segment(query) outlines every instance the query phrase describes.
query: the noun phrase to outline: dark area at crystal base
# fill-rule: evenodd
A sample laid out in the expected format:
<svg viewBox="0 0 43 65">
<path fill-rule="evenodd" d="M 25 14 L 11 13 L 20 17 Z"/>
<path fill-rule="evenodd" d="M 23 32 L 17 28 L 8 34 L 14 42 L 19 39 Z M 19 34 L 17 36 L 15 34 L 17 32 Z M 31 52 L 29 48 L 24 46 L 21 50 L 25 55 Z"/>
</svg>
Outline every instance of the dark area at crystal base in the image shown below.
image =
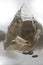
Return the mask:
<svg viewBox="0 0 43 65">
<path fill-rule="evenodd" d="M 23 52 L 23 54 L 27 54 L 32 55 L 33 53 L 33 51 L 28 51 L 30 52 Z"/>
<path fill-rule="evenodd" d="M 31 57 L 36 58 L 38 57 L 38 55 L 34 55 Z"/>
</svg>

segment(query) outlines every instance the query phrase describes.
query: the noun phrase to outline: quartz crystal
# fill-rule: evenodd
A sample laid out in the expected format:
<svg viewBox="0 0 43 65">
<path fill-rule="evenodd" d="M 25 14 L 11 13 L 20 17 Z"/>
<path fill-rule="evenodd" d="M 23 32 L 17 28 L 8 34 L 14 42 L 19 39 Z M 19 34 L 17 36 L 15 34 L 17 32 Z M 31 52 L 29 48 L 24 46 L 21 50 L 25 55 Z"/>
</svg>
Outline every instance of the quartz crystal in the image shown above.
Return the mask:
<svg viewBox="0 0 43 65">
<path fill-rule="evenodd" d="M 43 32 L 42 27 L 40 23 L 38 23 L 38 21 L 34 18 L 34 16 L 30 17 L 28 16 L 28 18 L 27 18 L 27 15 L 24 15 L 24 21 L 23 18 L 21 14 L 22 13 L 22 8 L 23 8 L 23 6 L 20 8 L 20 10 L 19 9 L 9 27 L 8 27 L 8 32 L 7 31 L 6 42 L 4 44 L 4 48 L 8 50 L 30 51 L 30 50 L 34 50 L 36 47 L 39 41 L 41 35 L 42 36 L 42 32 Z M 27 18 L 27 19 L 26 18 Z"/>
</svg>

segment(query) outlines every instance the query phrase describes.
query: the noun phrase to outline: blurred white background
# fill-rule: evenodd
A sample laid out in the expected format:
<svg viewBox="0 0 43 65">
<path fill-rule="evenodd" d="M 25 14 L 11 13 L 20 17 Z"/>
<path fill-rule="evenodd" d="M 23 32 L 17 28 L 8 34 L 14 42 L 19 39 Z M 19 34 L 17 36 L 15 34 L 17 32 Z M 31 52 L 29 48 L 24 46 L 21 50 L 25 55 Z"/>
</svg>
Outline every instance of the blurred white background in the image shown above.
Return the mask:
<svg viewBox="0 0 43 65">
<path fill-rule="evenodd" d="M 12 20 L 13 20 L 14 16 L 22 4 L 22 1 L 18 0 L 0 0 L 0 29 L 5 30 L 3 31 L 7 31 L 7 29 Z"/>
<path fill-rule="evenodd" d="M 2 30 L 7 31 L 7 29 L 14 17 L 14 16 L 18 10 L 19 10 L 23 3 L 24 3 L 25 6 L 24 6 L 23 10 L 22 10 L 24 14 L 28 14 L 30 16 L 34 16 L 43 26 L 43 0 L 37 0 L 39 1 L 35 0 L 0 0 L 0 29 L 4 29 Z"/>
<path fill-rule="evenodd" d="M 23 10 L 22 10 L 25 15 L 25 13 L 28 14 L 30 16 L 34 16 L 43 26 L 43 0 L 0 0 L 0 30 L 4 30 L 6 32 L 8 28 L 8 27 L 13 19 L 16 13 L 20 8 L 23 3 L 25 3 L 25 6 Z M 43 50 L 39 51 L 35 51 L 34 53 L 39 55 L 39 57 L 37 58 L 32 58 L 32 56 L 28 55 L 24 55 L 20 53 L 17 51 L 4 51 L 3 42 L 0 42 L 0 65 L 33 65 L 31 64 L 36 65 L 43 65 Z"/>
</svg>

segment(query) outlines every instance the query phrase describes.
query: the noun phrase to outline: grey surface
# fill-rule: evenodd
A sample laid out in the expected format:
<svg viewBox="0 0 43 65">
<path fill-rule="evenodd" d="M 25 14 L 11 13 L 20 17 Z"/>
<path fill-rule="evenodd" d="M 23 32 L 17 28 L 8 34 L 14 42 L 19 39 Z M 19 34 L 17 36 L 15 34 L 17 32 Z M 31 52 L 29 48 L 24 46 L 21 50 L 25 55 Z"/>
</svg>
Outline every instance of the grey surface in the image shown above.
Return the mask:
<svg viewBox="0 0 43 65">
<path fill-rule="evenodd" d="M 41 50 L 36 50 L 35 49 L 34 54 L 38 54 L 38 57 L 36 58 L 32 58 L 32 56 L 30 55 L 23 55 L 22 52 L 16 51 L 17 50 L 13 51 L 15 50 L 11 51 L 10 50 L 6 51 L 8 50 L 5 51 L 3 46 L 3 42 L 1 42 L 0 45 L 0 65 L 33 65 L 31 64 L 36 65 L 41 65 L 39 64 L 43 65 L 43 49 Z"/>
</svg>

